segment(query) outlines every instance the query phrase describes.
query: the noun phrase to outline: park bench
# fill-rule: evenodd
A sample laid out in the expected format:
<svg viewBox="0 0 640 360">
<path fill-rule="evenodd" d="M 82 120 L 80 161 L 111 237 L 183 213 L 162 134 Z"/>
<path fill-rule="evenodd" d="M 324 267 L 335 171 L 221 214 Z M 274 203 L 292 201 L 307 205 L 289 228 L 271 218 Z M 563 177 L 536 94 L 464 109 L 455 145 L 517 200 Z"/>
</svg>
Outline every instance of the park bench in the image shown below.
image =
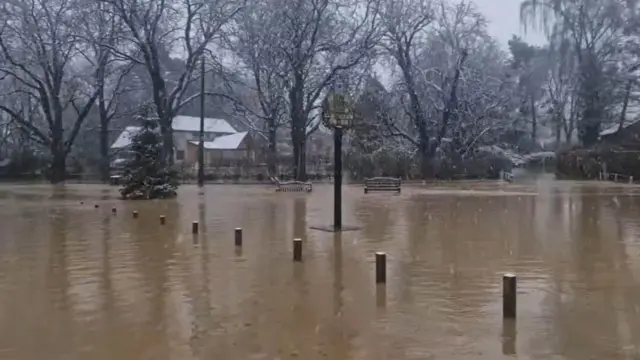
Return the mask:
<svg viewBox="0 0 640 360">
<path fill-rule="evenodd" d="M 276 192 L 312 192 L 312 185 L 310 182 L 290 181 L 285 182 L 277 181 L 276 184 Z"/>
<path fill-rule="evenodd" d="M 508 182 L 512 182 L 514 178 L 512 173 L 510 172 L 501 171 L 500 174 L 500 179 Z"/>
<path fill-rule="evenodd" d="M 122 178 L 122 175 L 111 175 L 109 179 L 111 185 L 119 185 Z"/>
<path fill-rule="evenodd" d="M 627 182 L 630 184 L 634 183 L 634 179 L 633 176 L 624 174 L 614 173 L 610 173 L 600 172 L 598 176 L 599 180 L 618 182 Z"/>
<path fill-rule="evenodd" d="M 399 178 L 381 177 L 375 177 L 373 178 L 366 178 L 364 182 L 364 193 L 379 191 L 393 191 L 399 193 L 401 192 L 401 181 Z"/>
</svg>

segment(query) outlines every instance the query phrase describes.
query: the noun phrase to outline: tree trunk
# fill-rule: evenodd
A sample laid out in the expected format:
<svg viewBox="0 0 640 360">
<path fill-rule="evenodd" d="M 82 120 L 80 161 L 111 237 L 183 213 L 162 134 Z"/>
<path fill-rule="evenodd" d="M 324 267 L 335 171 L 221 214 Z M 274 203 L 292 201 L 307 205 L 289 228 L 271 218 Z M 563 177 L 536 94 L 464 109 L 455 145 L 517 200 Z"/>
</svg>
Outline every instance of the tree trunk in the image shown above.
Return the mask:
<svg viewBox="0 0 640 360">
<path fill-rule="evenodd" d="M 297 175 L 298 171 L 299 148 L 297 137 L 297 136 L 293 128 L 293 123 L 292 125 L 291 135 L 292 145 L 292 175 L 295 179 Z"/>
<path fill-rule="evenodd" d="M 590 147 L 597 143 L 599 137 L 601 121 L 601 111 L 598 109 L 587 105 L 587 109 L 583 113 L 583 117 L 580 124 L 579 129 L 579 136 L 582 143 L 584 147 Z"/>
<path fill-rule="evenodd" d="M 62 124 L 61 116 L 59 116 L 52 121 L 52 125 L 50 128 L 50 133 L 51 139 L 50 148 L 52 159 L 50 166 L 50 182 L 53 184 L 64 182 L 66 173 L 66 157 L 68 153 L 64 143 L 64 130 Z M 61 115 L 61 112 L 59 112 L 54 115 Z"/>
<path fill-rule="evenodd" d="M 435 156 L 435 152 L 432 152 L 431 149 L 428 136 L 424 139 L 421 135 L 419 138 L 420 170 L 422 180 L 425 180 L 434 176 L 435 170 L 433 165 Z"/>
<path fill-rule="evenodd" d="M 534 97 L 532 95 L 530 98 L 530 108 L 532 119 L 532 129 L 531 138 L 533 142 L 537 144 L 537 117 Z"/>
<path fill-rule="evenodd" d="M 65 181 L 66 174 L 66 158 L 67 154 L 64 150 L 51 148 L 53 158 L 50 167 L 50 184 L 57 184 Z"/>
<path fill-rule="evenodd" d="M 109 182 L 110 170 L 109 145 L 108 120 L 104 117 L 101 116 L 101 123 L 99 136 L 100 146 L 100 174 L 102 182 Z"/>
<path fill-rule="evenodd" d="M 307 129 L 300 129 L 292 127 L 293 160 L 293 175 L 295 180 L 300 181 L 306 181 L 306 135 L 302 132 Z"/>
<path fill-rule="evenodd" d="M 274 119 L 270 119 L 271 124 L 269 124 L 268 133 L 268 151 L 267 158 L 268 172 L 270 176 L 277 176 L 277 139 L 276 128 L 274 124 L 273 125 Z"/>
<path fill-rule="evenodd" d="M 598 63 L 594 54 L 588 53 L 585 59 L 580 59 L 581 68 L 580 100 L 582 100 L 585 107 L 582 112 L 582 118 L 578 121 L 579 137 L 584 147 L 592 147 L 598 140 L 604 113 L 604 106 L 602 100 L 602 67 Z"/>
<path fill-rule="evenodd" d="M 618 130 L 616 131 L 621 131 L 624 127 L 624 122 L 625 122 L 628 105 L 630 97 L 630 95 L 632 84 L 632 80 L 628 80 L 627 84 L 626 84 L 623 102 L 623 105 L 622 110 L 620 116 Z"/>
<path fill-rule="evenodd" d="M 423 113 L 420 101 L 415 88 L 414 80 L 410 71 L 404 69 L 408 69 L 408 65 L 403 68 L 403 73 L 409 95 L 411 107 L 411 116 L 418 133 L 418 152 L 420 156 L 420 171 L 423 181 L 433 175 L 432 162 L 433 157 L 431 153 L 430 140 L 429 134 L 427 130 L 426 120 Z"/>
<path fill-rule="evenodd" d="M 586 81 L 583 85 L 583 98 L 585 106 L 582 112 L 582 118 L 578 121 L 579 139 L 584 147 L 590 147 L 597 143 L 599 138 L 604 111 L 604 109 L 598 89 L 599 84 L 594 84 L 594 80 L 590 78 L 591 81 Z"/>
<path fill-rule="evenodd" d="M 558 113 L 555 116 L 555 133 L 556 149 L 560 148 L 562 138 L 561 137 L 562 128 L 561 123 L 561 118 Z"/>
<path fill-rule="evenodd" d="M 289 91 L 291 118 L 291 137 L 293 149 L 293 174 L 296 180 L 301 181 L 306 181 L 306 153 L 305 149 L 306 141 L 306 117 L 304 111 L 304 82 L 302 70 L 294 70 L 294 79 L 293 86 Z"/>
<path fill-rule="evenodd" d="M 173 150 L 174 152 L 173 136 L 171 124 L 171 119 L 169 122 L 165 122 L 160 124 L 160 128 L 162 137 L 163 145 L 162 159 L 163 163 L 169 166 L 173 165 L 174 161 Z"/>
<path fill-rule="evenodd" d="M 428 144 L 428 158 L 423 161 L 423 166 L 426 166 L 425 163 L 427 159 L 432 166 L 435 158 L 437 150 L 441 146 L 442 140 L 446 135 L 451 122 L 457 118 L 457 113 L 458 103 L 457 92 L 462 68 L 468 56 L 467 50 L 463 50 L 457 62 L 453 78 L 449 95 L 442 115 L 442 119 L 434 138 Z M 423 120 L 423 124 L 426 128 L 426 121 Z"/>
<path fill-rule="evenodd" d="M 299 148 L 298 170 L 296 174 L 296 181 L 307 181 L 306 164 L 306 134 L 300 137 Z"/>
<path fill-rule="evenodd" d="M 565 142 L 567 145 L 571 144 L 573 131 L 567 131 L 565 128 Z"/>
</svg>

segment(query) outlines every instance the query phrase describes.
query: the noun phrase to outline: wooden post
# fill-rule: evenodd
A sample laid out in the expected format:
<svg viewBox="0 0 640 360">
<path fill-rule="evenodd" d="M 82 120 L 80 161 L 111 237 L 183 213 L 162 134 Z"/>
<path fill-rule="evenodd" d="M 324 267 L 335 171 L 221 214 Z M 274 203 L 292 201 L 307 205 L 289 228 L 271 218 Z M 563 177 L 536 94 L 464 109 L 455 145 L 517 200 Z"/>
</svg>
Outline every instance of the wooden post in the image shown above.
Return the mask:
<svg viewBox="0 0 640 360">
<path fill-rule="evenodd" d="M 133 218 L 138 218 L 139 214 L 138 215 L 138 211 L 133 211 Z"/>
<path fill-rule="evenodd" d="M 166 221 L 166 219 L 165 215 L 161 215 L 160 218 L 160 223 L 161 225 L 165 225 Z"/>
<path fill-rule="evenodd" d="M 376 283 L 386 283 L 386 254 L 382 252 L 376 252 L 375 256 L 376 270 Z"/>
<path fill-rule="evenodd" d="M 112 211 L 113 214 L 116 214 L 117 212 L 117 210 L 114 206 L 111 211 Z"/>
<path fill-rule="evenodd" d="M 99 208 L 99 206 L 100 205 L 96 204 L 95 203 L 94 208 L 98 209 L 96 208 Z"/>
<path fill-rule="evenodd" d="M 512 274 L 504 274 L 503 277 L 503 318 L 516 318 L 516 302 L 517 282 L 516 275 Z"/>
<path fill-rule="evenodd" d="M 293 261 L 299 262 L 302 261 L 302 239 L 298 238 L 297 238 L 293 240 Z"/>
<path fill-rule="evenodd" d="M 242 238 L 242 229 L 240 228 L 235 228 L 235 237 L 234 235 L 235 241 L 235 246 L 241 247 L 243 239 Z"/>
<path fill-rule="evenodd" d="M 192 224 L 192 234 L 198 234 L 199 230 L 199 223 L 196 221 L 195 220 Z"/>
</svg>

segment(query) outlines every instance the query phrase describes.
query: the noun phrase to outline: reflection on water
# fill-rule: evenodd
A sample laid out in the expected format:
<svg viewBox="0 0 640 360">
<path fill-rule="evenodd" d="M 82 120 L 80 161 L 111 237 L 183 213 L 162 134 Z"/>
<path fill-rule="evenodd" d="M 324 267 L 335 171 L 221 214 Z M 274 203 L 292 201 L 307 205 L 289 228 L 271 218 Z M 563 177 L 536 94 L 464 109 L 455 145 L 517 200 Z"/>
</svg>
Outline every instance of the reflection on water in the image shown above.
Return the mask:
<svg viewBox="0 0 640 360">
<path fill-rule="evenodd" d="M 516 321 L 513 319 L 502 319 L 502 353 L 505 355 L 516 355 Z"/>
<path fill-rule="evenodd" d="M 457 184 L 435 187 L 407 186 L 401 195 L 364 194 L 359 186 L 345 188 L 344 223 L 359 226 L 362 230 L 337 234 L 309 230 L 309 226 L 330 224 L 332 217 L 332 188 L 318 184 L 312 194 L 275 193 L 266 187 L 208 186 L 203 190 L 185 185 L 176 201 L 120 202 L 116 188 L 97 186 L 0 186 L 0 358 L 5 359 L 334 359 L 493 359 L 519 357 L 526 359 L 628 359 L 640 355 L 640 187 L 595 183 L 539 181 L 512 185 L 491 183 Z M 519 274 L 518 322 L 501 320 L 501 276 L 505 271 Z M 388 253 L 388 284 L 377 287 L 372 276 L 376 250 Z M 292 238 L 303 238 L 303 263 L 292 263 Z M 243 249 L 234 247 L 233 232 L 237 226 L 243 229 Z M 191 236 L 191 221 L 200 222 L 200 235 Z M 160 225 L 159 215 L 166 215 L 166 225 Z M 140 215 L 137 220 L 129 216 L 135 209 Z"/>
</svg>

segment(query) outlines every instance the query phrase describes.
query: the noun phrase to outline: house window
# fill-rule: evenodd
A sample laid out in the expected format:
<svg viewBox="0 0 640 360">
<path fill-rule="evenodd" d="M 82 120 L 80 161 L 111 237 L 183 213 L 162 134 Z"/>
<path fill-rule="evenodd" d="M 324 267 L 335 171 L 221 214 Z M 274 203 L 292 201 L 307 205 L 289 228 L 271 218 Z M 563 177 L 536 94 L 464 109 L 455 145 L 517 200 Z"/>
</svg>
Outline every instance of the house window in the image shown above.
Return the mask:
<svg viewBox="0 0 640 360">
<path fill-rule="evenodd" d="M 184 160 L 184 155 L 185 157 L 184 150 L 177 150 L 176 153 L 176 160 L 180 161 Z"/>
</svg>

